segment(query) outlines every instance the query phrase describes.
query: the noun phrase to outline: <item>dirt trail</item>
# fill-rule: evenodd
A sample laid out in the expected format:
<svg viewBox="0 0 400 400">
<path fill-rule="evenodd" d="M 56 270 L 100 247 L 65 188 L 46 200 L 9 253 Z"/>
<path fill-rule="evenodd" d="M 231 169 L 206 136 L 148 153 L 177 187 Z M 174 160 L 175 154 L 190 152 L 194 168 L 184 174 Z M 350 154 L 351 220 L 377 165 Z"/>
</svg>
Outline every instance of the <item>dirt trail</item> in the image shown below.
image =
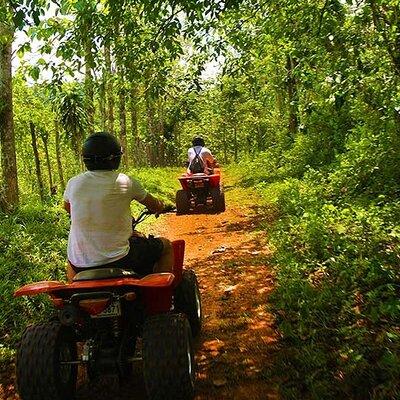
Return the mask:
<svg viewBox="0 0 400 400">
<path fill-rule="evenodd" d="M 279 399 L 273 383 L 268 377 L 268 370 L 277 341 L 273 319 L 267 310 L 268 296 L 273 286 L 273 278 L 267 263 L 268 252 L 262 232 L 254 232 L 260 220 L 251 207 L 256 199 L 250 197 L 251 193 L 227 187 L 226 191 L 227 201 L 227 211 L 217 215 L 198 214 L 185 216 L 167 215 L 161 217 L 151 231 L 171 239 L 184 239 L 186 243 L 185 266 L 195 270 L 199 280 L 202 296 L 204 320 L 203 331 L 196 343 L 197 377 L 196 400 L 256 400 Z M 146 400 L 139 370 L 130 383 L 119 388 L 107 382 L 96 387 L 84 385 L 79 389 L 78 400 L 110 399 L 119 400 Z M 5 399 L 10 400 L 19 398 L 9 392 Z"/>
<path fill-rule="evenodd" d="M 273 286 L 273 279 L 266 261 L 269 252 L 262 233 L 253 233 L 260 220 L 249 207 L 255 199 L 245 198 L 250 194 L 245 192 L 241 194 L 243 201 L 238 205 L 238 192 L 233 193 L 227 188 L 227 211 L 218 215 L 165 216 L 158 224 L 158 234 L 166 236 L 172 240 L 180 238 L 186 240 L 186 267 L 195 269 L 201 288 L 204 319 L 203 331 L 197 345 L 197 400 L 209 399 L 262 400 L 279 398 L 271 382 L 267 378 L 267 371 L 277 340 L 272 317 L 267 311 L 268 296 Z"/>
</svg>

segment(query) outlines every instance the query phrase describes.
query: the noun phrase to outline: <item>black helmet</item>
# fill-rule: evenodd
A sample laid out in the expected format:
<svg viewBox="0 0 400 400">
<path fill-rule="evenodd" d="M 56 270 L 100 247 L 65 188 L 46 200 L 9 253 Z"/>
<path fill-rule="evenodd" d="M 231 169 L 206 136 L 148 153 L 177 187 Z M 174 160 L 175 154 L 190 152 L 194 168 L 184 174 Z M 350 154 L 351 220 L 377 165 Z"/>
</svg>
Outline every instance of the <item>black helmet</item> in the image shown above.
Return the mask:
<svg viewBox="0 0 400 400">
<path fill-rule="evenodd" d="M 88 137 L 85 141 L 82 148 L 82 154 L 85 165 L 88 170 L 114 170 L 118 168 L 121 160 L 122 150 L 121 146 L 116 137 L 106 132 L 97 132 Z"/>
<path fill-rule="evenodd" d="M 205 146 L 205 142 L 203 138 L 201 137 L 195 137 L 192 141 L 192 145 L 195 146 L 203 146 L 203 147 Z"/>
</svg>

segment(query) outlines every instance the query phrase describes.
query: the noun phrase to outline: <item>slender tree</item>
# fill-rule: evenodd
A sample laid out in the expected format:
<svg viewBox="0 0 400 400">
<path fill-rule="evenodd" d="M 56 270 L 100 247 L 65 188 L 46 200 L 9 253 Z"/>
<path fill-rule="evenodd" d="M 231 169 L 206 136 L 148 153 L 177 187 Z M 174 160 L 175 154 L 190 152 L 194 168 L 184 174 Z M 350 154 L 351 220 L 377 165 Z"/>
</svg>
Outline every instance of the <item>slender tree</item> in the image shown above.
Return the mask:
<svg viewBox="0 0 400 400">
<path fill-rule="evenodd" d="M 56 116 L 54 120 L 55 140 L 55 149 L 56 155 L 57 165 L 59 180 L 62 192 L 64 191 L 65 187 L 64 175 L 61 157 L 60 140 L 60 130 L 59 123 L 57 119 L 57 117 Z"/>
<path fill-rule="evenodd" d="M 51 164 L 49 149 L 49 133 L 45 130 L 41 130 L 39 135 L 42 140 L 44 148 L 45 154 L 47 171 L 49 180 L 50 195 L 53 194 L 54 190 L 55 190 L 53 180 L 53 175 L 52 171 Z"/>
<path fill-rule="evenodd" d="M 105 59 L 106 71 L 106 80 L 107 84 L 106 85 L 107 107 L 108 131 L 112 134 L 114 134 L 114 88 L 111 57 L 111 48 L 110 44 L 106 41 L 104 48 Z"/>
<path fill-rule="evenodd" d="M 36 177 L 37 179 L 40 198 L 43 203 L 44 200 L 44 187 L 42 175 L 41 170 L 40 161 L 37 142 L 36 128 L 33 122 L 30 122 L 31 143 L 34 155 L 35 165 Z"/>
<path fill-rule="evenodd" d="M 0 134 L 1 154 L 2 176 L 1 199 L 1 205 L 3 209 L 7 210 L 11 209 L 17 205 L 19 200 L 17 171 L 14 130 L 12 99 L 12 84 L 11 61 L 13 34 L 13 29 L 11 24 L 7 22 L 9 19 L 9 11 L 3 1 L 0 7 L 0 105 Z"/>
</svg>

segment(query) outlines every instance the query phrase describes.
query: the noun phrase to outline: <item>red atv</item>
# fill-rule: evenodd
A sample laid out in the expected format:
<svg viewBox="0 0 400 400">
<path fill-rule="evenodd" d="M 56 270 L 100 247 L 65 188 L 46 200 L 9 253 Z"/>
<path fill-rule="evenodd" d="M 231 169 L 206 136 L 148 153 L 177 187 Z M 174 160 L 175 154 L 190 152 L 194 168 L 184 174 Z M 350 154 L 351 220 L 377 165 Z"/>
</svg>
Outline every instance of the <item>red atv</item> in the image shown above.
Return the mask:
<svg viewBox="0 0 400 400">
<path fill-rule="evenodd" d="M 145 385 L 149 399 L 192 399 L 194 395 L 195 368 L 192 338 L 200 333 L 202 321 L 201 299 L 196 275 L 193 271 L 183 269 L 185 241 L 179 240 L 173 242 L 175 261 L 173 273 L 157 273 L 145 276 L 139 276 L 131 271 L 115 268 L 99 268 L 82 271 L 75 276 L 71 284 L 54 281 L 46 281 L 29 284 L 17 290 L 14 296 L 30 296 L 47 292 L 56 310 L 55 316 L 47 322 L 27 327 L 21 339 L 17 354 L 16 368 L 18 388 L 22 400 L 74 400 L 78 365 L 86 366 L 88 379 L 109 375 L 127 379 L 131 375 L 134 361 L 142 360 Z M 134 227 L 149 215 L 145 210 L 134 223 Z M 142 349 L 139 355 L 136 346 L 138 338 L 142 338 Z"/>
<path fill-rule="evenodd" d="M 183 189 L 177 191 L 176 196 L 176 204 L 177 214 L 187 214 L 191 212 L 203 211 L 220 212 L 225 212 L 225 199 L 220 180 L 221 177 L 219 169 L 214 169 L 214 172 L 210 175 L 203 173 L 194 173 L 196 174 L 186 173 L 178 178 Z"/>
</svg>

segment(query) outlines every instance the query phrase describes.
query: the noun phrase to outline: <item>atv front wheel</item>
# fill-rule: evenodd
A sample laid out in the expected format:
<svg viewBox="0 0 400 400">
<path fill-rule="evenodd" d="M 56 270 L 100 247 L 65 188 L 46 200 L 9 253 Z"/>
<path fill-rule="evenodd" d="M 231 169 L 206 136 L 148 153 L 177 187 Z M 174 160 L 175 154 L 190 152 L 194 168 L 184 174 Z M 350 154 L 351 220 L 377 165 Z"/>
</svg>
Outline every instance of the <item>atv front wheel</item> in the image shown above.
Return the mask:
<svg viewBox="0 0 400 400">
<path fill-rule="evenodd" d="M 174 297 L 174 304 L 176 311 L 184 313 L 188 318 L 191 328 L 193 337 L 196 337 L 200 333 L 202 324 L 202 316 L 201 297 L 197 278 L 193 270 L 184 270 L 182 276 L 182 280 L 175 290 Z"/>
<path fill-rule="evenodd" d="M 17 353 L 17 361 L 16 365 L 17 383 L 20 395 L 23 400 L 70 400 L 74 398 L 76 386 L 77 372 L 77 365 L 69 362 L 77 361 L 77 351 L 76 344 L 72 330 L 64 326 L 57 322 L 52 322 L 43 324 L 31 326 L 26 329 L 22 337 Z"/>
<path fill-rule="evenodd" d="M 176 204 L 177 214 L 181 214 L 180 215 L 189 213 L 190 209 L 189 197 L 187 192 L 184 190 L 178 190 L 176 194 Z"/>
<path fill-rule="evenodd" d="M 191 400 L 194 396 L 195 366 L 191 330 L 187 318 L 181 314 L 162 314 L 150 317 L 146 320 L 143 329 L 143 372 L 146 389 L 149 399 L 154 400 Z"/>
</svg>

